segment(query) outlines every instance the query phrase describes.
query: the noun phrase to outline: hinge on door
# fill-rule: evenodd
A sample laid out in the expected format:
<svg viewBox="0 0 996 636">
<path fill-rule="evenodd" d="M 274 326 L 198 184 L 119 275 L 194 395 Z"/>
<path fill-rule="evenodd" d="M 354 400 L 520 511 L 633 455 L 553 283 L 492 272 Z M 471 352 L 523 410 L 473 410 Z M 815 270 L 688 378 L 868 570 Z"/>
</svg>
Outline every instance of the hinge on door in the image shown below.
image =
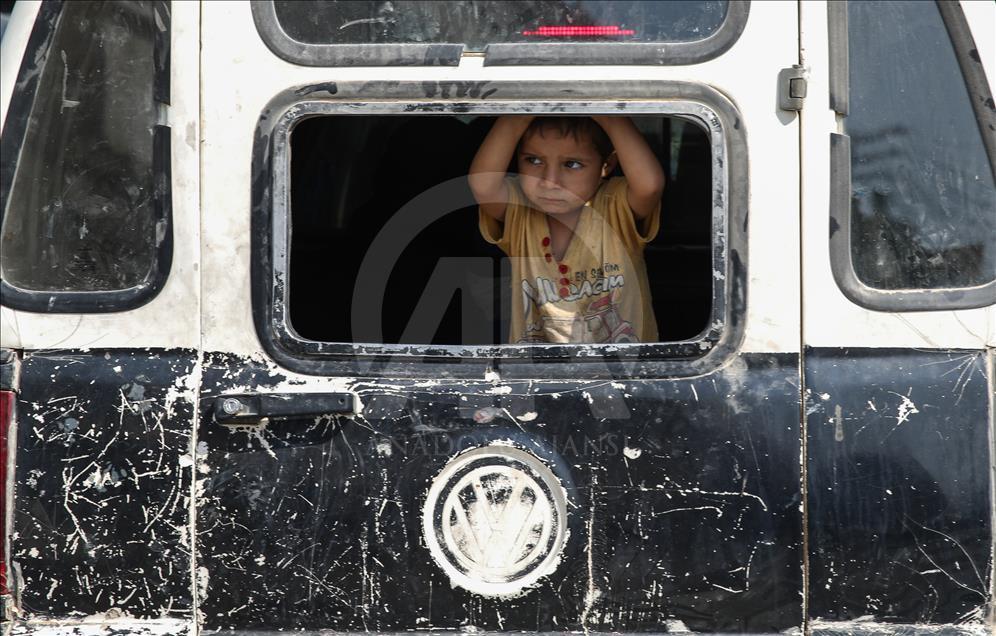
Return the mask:
<svg viewBox="0 0 996 636">
<path fill-rule="evenodd" d="M 19 375 L 21 362 L 17 351 L 5 348 L 0 348 L 0 390 L 17 392 L 19 388 Z M 4 522 L 0 519 L 0 525 Z"/>
<path fill-rule="evenodd" d="M 779 93 L 779 107 L 784 110 L 799 111 L 803 108 L 803 103 L 807 93 L 807 80 L 803 66 L 796 64 L 791 67 L 782 69 L 779 73 L 778 89 Z"/>
</svg>

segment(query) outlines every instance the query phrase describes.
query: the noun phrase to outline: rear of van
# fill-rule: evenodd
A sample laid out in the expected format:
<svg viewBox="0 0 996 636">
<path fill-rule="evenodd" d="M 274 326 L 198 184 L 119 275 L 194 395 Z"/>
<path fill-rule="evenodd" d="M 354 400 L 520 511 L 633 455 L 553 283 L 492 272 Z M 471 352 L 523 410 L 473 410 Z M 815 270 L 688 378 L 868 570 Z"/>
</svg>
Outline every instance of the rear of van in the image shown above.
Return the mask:
<svg viewBox="0 0 996 636">
<path fill-rule="evenodd" d="M 0 428 L 3 635 L 395 632 L 990 634 L 994 625 L 994 411 L 996 407 L 996 117 L 993 105 L 996 5 L 970 2 L 566 2 L 83 2 L 18 0 L 3 37 L 0 84 Z M 541 303 L 626 285 L 616 262 L 578 271 L 564 255 L 552 280 L 513 280 L 509 258 L 482 237 L 466 176 L 471 160 L 497 117 L 628 116 L 666 174 L 659 233 L 642 250 L 659 340 L 634 343 L 612 302 L 576 320 L 577 343 L 520 342 L 509 332 L 513 293 Z"/>
</svg>

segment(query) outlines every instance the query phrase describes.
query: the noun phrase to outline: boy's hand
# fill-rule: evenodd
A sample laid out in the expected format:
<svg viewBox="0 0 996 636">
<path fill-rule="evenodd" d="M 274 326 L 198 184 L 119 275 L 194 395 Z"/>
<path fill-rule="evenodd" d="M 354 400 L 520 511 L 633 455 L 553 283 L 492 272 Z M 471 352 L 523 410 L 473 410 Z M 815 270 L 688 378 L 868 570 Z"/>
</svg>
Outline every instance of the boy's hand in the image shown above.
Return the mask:
<svg viewBox="0 0 996 636">
<path fill-rule="evenodd" d="M 469 169 L 468 181 L 473 194 L 483 212 L 499 221 L 503 221 L 508 199 L 507 187 L 505 183 L 506 172 L 520 139 L 534 118 L 531 114 L 520 116 L 502 116 L 496 121 L 478 150 Z"/>
<path fill-rule="evenodd" d="M 636 219 L 641 220 L 652 214 L 659 206 L 665 182 L 663 170 L 642 135 L 628 117 L 596 115 L 591 118 L 604 129 L 613 144 L 620 164 L 627 180 L 627 199 Z"/>
</svg>

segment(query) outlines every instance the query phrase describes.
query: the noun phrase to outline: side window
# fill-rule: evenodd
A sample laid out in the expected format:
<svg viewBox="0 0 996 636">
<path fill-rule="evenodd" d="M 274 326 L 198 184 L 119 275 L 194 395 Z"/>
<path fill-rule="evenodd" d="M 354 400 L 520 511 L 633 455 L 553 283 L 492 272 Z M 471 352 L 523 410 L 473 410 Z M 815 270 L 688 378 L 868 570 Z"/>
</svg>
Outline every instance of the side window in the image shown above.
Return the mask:
<svg viewBox="0 0 996 636">
<path fill-rule="evenodd" d="M 835 61 L 832 106 L 844 116 L 843 135 L 834 135 L 834 195 L 831 240 L 834 273 L 845 292 L 859 304 L 876 309 L 908 310 L 975 307 L 996 302 L 996 200 L 992 141 L 993 101 L 958 3 L 853 1 L 831 4 L 832 57 Z"/>
<path fill-rule="evenodd" d="M 47 3 L 42 6 L 20 71 L 18 90 L 10 106 L 3 133 L 2 170 L 2 229 L 0 235 L 0 268 L 4 304 L 19 309 L 53 311 L 113 311 L 136 306 L 149 299 L 160 289 L 169 267 L 171 232 L 169 221 L 169 136 L 161 114 L 169 97 L 168 71 L 169 13 L 167 2 L 98 3 L 84 2 Z"/>
</svg>

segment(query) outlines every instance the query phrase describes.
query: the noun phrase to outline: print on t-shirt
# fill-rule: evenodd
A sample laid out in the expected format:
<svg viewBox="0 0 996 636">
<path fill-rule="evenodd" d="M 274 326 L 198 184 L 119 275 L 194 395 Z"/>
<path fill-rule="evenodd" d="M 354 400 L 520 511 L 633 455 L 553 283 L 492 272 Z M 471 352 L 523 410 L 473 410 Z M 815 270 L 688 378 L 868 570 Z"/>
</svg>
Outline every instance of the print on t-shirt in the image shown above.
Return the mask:
<svg viewBox="0 0 996 636">
<path fill-rule="evenodd" d="M 515 344 L 532 343 L 604 343 L 653 342 L 657 340 L 657 324 L 653 313 L 643 253 L 644 245 L 655 237 L 659 224 L 659 209 L 638 225 L 626 199 L 626 179 L 618 177 L 606 180 L 582 210 L 570 242 L 561 258 L 555 258 L 551 250 L 547 214 L 532 208 L 515 178 L 508 178 L 509 199 L 503 224 L 482 213 L 479 226 L 485 239 L 497 245 L 511 257 L 513 287 L 511 326 L 508 341 Z"/>
</svg>

